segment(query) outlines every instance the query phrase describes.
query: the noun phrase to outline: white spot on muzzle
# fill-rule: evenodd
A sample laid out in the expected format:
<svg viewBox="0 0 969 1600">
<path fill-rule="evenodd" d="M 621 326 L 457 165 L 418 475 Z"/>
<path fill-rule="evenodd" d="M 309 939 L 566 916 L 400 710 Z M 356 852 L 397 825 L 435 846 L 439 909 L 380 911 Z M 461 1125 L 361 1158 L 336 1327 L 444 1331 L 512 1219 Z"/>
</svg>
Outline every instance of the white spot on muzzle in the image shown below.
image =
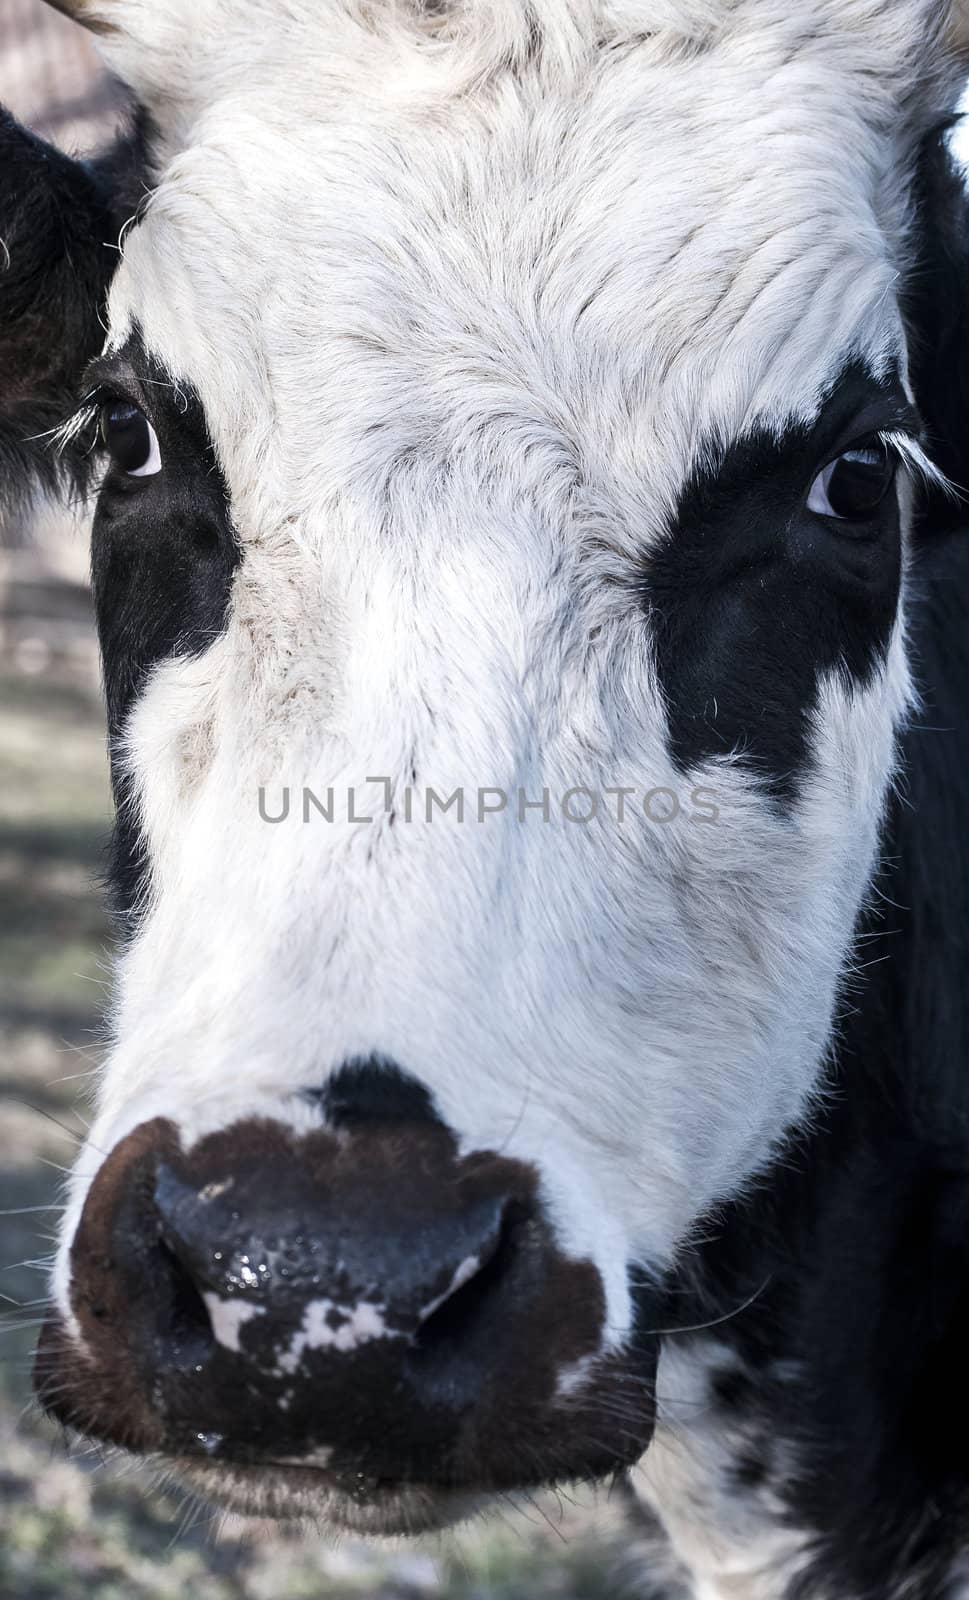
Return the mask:
<svg viewBox="0 0 969 1600">
<path fill-rule="evenodd" d="M 304 1312 L 302 1326 L 291 1342 L 288 1351 L 279 1357 L 279 1368 L 286 1373 L 295 1373 L 306 1350 L 332 1350 L 345 1353 L 378 1339 L 400 1337 L 399 1333 L 386 1325 L 385 1307 L 374 1302 L 360 1301 L 354 1306 L 342 1305 L 330 1299 L 321 1299 L 309 1303 Z"/>
<path fill-rule="evenodd" d="M 265 1308 L 237 1299 L 224 1299 L 212 1293 L 202 1295 L 208 1312 L 213 1335 L 217 1342 L 230 1351 L 240 1352 L 240 1332 L 243 1326 L 256 1316 L 264 1314 Z"/>
</svg>

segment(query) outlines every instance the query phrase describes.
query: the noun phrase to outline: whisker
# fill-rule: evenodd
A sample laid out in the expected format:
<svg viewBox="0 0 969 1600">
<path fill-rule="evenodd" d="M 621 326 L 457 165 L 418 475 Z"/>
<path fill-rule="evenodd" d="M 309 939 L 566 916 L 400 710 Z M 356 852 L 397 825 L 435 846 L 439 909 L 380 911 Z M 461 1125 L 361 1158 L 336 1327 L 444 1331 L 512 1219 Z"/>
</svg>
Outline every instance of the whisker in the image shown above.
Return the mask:
<svg viewBox="0 0 969 1600">
<path fill-rule="evenodd" d="M 767 1290 L 773 1278 L 773 1274 L 769 1274 L 760 1287 L 738 1306 L 724 1314 L 707 1322 L 683 1327 L 656 1328 L 649 1330 L 649 1336 L 673 1336 L 671 1335 L 697 1333 L 721 1326 L 737 1317 L 756 1303 Z"/>
<path fill-rule="evenodd" d="M 51 1202 L 46 1204 L 0 1210 L 0 1218 L 16 1217 L 53 1211 L 65 1211 L 67 1206 L 58 1202 Z"/>
</svg>

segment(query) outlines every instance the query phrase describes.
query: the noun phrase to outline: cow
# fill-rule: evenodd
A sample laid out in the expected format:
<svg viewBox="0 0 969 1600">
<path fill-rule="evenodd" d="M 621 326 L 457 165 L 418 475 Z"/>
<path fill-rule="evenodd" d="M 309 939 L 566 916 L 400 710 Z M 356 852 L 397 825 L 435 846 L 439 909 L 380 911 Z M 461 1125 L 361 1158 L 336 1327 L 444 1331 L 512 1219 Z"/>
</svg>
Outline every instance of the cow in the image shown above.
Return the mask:
<svg viewBox="0 0 969 1600">
<path fill-rule="evenodd" d="M 0 457 L 8 500 L 44 490 L 92 497 L 92 569 L 117 816 L 110 868 L 118 933 L 116 984 L 94 1118 L 71 1178 L 34 1382 L 44 1407 L 71 1429 L 159 1461 L 218 1506 L 381 1536 L 437 1528 L 535 1486 L 630 1475 L 647 1519 L 640 1593 L 654 1600 L 953 1600 L 969 1594 L 969 1188 L 967 468 L 969 221 L 950 136 L 969 54 L 966 0 L 75 0 L 62 0 L 131 92 L 130 122 L 112 150 L 84 163 L 0 122 Z"/>
</svg>

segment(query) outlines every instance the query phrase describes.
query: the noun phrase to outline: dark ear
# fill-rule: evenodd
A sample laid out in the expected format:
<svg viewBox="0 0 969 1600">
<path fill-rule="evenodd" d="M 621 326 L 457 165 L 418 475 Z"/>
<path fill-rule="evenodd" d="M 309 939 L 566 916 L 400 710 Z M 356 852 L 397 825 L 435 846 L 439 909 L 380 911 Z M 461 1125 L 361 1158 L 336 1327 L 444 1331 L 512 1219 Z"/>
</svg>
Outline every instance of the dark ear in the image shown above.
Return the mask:
<svg viewBox="0 0 969 1600">
<path fill-rule="evenodd" d="M 140 176 L 144 140 L 142 128 L 134 127 L 104 158 L 87 163 L 69 158 L 19 125 L 0 107 L 0 503 L 28 498 L 36 486 L 66 487 L 84 474 L 81 454 L 58 456 L 44 436 L 72 409 L 84 364 L 104 345 L 103 310 L 110 279 L 118 261 L 117 241 L 121 224 L 136 209 L 145 191 Z"/>
<path fill-rule="evenodd" d="M 957 527 L 969 528 L 969 192 L 963 172 L 950 153 L 948 128 L 932 135 L 923 152 L 916 194 L 916 255 L 905 306 L 908 329 L 912 380 L 918 405 L 927 428 L 929 454 L 962 493 L 961 503 L 933 489 L 927 496 L 920 528 L 923 533 L 944 532 Z"/>
</svg>

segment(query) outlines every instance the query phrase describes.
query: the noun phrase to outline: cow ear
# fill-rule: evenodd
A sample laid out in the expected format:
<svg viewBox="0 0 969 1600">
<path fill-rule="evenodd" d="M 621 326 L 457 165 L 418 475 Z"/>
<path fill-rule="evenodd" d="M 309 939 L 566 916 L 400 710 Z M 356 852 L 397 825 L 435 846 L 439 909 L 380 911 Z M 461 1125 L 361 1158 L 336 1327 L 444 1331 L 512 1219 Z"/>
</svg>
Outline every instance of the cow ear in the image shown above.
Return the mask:
<svg viewBox="0 0 969 1600">
<path fill-rule="evenodd" d="M 969 255 L 969 197 L 964 170 L 951 153 L 949 129 L 933 134 L 924 148 L 916 191 L 915 254 L 904 303 L 908 337 L 911 379 L 919 410 L 926 426 L 928 453 L 960 493 L 946 496 L 940 489 L 928 489 L 921 522 L 923 531 L 942 531 L 959 526 L 969 527 Z"/>
<path fill-rule="evenodd" d="M 18 125 L 9 114 L 0 107 L 0 500 L 8 504 L 29 498 L 37 486 L 62 489 L 82 480 L 84 464 L 81 454 L 54 450 L 49 434 L 72 409 L 84 365 L 104 345 L 103 310 L 110 278 L 119 259 L 117 245 L 120 223 L 138 201 L 134 196 L 141 130 L 135 129 L 101 160 L 87 163 L 72 159 Z"/>
</svg>

